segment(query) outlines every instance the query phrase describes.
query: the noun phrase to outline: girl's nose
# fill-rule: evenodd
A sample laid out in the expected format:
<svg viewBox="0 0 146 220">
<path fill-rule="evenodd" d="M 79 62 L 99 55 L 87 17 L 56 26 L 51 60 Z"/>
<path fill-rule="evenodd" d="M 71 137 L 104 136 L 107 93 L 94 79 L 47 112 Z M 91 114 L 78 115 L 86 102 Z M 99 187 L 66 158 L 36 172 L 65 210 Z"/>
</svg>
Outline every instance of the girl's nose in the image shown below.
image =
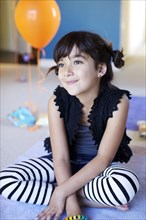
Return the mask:
<svg viewBox="0 0 146 220">
<path fill-rule="evenodd" d="M 73 74 L 73 69 L 71 65 L 67 65 L 65 69 L 64 75 L 68 77 L 68 76 L 72 76 L 74 73 Z"/>
</svg>

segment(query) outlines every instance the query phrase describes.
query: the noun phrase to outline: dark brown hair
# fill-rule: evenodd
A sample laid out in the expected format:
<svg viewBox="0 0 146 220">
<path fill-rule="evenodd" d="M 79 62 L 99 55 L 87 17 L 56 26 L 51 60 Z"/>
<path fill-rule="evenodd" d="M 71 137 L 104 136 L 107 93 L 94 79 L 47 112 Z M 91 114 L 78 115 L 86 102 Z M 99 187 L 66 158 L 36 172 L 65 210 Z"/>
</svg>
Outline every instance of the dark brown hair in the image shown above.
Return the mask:
<svg viewBox="0 0 146 220">
<path fill-rule="evenodd" d="M 107 67 L 107 71 L 105 75 L 101 78 L 101 85 L 109 85 L 113 78 L 113 72 L 111 64 L 112 60 L 115 66 L 115 67 L 120 68 L 125 65 L 124 64 L 123 55 L 123 51 L 115 50 L 113 50 L 112 45 L 112 44 L 104 39 L 99 35 L 98 34 L 85 31 L 75 31 L 67 34 L 63 37 L 60 40 L 56 45 L 54 49 L 54 52 L 53 57 L 55 62 L 58 63 L 59 59 L 63 57 L 69 56 L 69 55 L 75 45 L 79 50 L 79 51 L 83 52 L 89 55 L 94 59 L 95 63 L 95 67 L 98 68 L 98 64 L 105 63 Z M 58 69 L 57 66 L 54 66 L 49 69 L 48 73 L 53 70 L 55 70 L 56 75 L 58 73 Z"/>
</svg>

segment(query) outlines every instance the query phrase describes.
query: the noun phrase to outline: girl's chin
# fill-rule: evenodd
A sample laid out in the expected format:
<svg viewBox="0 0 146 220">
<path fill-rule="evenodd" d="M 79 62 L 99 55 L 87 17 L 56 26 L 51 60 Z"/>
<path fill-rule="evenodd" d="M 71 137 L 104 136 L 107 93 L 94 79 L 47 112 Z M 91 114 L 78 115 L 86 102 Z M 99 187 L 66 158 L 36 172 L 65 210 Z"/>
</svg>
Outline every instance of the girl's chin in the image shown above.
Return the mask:
<svg viewBox="0 0 146 220">
<path fill-rule="evenodd" d="M 77 92 L 73 92 L 73 91 L 68 90 L 66 91 L 70 94 L 68 95 L 75 96 L 79 94 Z"/>
<path fill-rule="evenodd" d="M 77 93 L 78 92 L 73 89 L 74 88 L 69 88 L 65 86 L 64 88 L 71 96 L 75 96 Z"/>
<path fill-rule="evenodd" d="M 77 96 L 81 94 L 82 93 L 81 89 L 77 88 L 74 87 L 74 89 L 71 85 L 71 87 L 65 87 L 67 86 L 64 87 L 65 89 L 69 94 L 69 95 L 73 96 Z"/>
</svg>

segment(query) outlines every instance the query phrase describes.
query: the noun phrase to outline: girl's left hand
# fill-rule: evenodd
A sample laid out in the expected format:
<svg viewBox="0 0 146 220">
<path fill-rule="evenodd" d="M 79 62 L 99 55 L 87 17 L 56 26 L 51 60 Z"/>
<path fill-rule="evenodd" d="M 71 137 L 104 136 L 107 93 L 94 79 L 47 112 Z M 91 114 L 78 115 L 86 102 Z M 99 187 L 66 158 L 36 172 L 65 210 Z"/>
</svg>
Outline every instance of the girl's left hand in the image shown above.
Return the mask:
<svg viewBox="0 0 146 220">
<path fill-rule="evenodd" d="M 53 193 L 51 199 L 49 206 L 37 216 L 35 220 L 50 220 L 53 216 L 54 218 L 54 220 L 58 220 L 61 214 L 63 213 L 65 205 L 66 198 L 64 197 L 62 192 L 59 190 L 59 186 L 58 188 L 57 186 Z"/>
</svg>

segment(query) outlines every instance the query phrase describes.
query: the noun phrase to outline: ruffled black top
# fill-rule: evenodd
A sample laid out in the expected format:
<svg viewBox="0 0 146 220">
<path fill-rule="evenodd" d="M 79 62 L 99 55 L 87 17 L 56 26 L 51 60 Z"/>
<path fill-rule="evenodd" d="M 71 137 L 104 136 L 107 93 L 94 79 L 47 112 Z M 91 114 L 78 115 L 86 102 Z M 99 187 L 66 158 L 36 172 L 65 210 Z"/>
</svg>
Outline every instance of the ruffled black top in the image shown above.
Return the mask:
<svg viewBox="0 0 146 220">
<path fill-rule="evenodd" d="M 103 88 L 98 96 L 95 100 L 88 117 L 88 122 L 89 122 L 93 137 L 93 138 L 98 147 L 99 145 L 103 135 L 106 128 L 107 120 L 112 117 L 113 117 L 113 112 L 119 109 L 118 108 L 117 106 L 120 102 L 120 100 L 125 93 L 129 99 L 131 99 L 130 94 L 130 92 L 126 90 L 122 90 L 114 86 L 109 87 L 111 88 Z M 76 132 L 77 132 L 80 121 L 82 114 L 82 109 L 83 105 L 82 104 L 77 97 L 69 95 L 67 91 L 63 88 L 59 86 L 58 86 L 55 91 L 54 93 L 56 97 L 55 102 L 58 107 L 58 111 L 60 112 L 60 117 L 64 119 L 67 136 L 68 140 L 70 155 L 70 157 L 72 157 L 73 151 L 72 147 Z M 129 146 L 127 145 L 129 144 L 131 139 L 127 136 L 126 131 L 126 127 L 120 144 L 117 152 L 113 161 L 118 162 L 116 161 L 123 162 L 128 162 L 131 156 L 132 156 L 132 152 Z M 47 151 L 49 152 L 51 151 L 51 147 L 50 138 L 46 138 L 44 142 L 44 146 Z"/>
</svg>

